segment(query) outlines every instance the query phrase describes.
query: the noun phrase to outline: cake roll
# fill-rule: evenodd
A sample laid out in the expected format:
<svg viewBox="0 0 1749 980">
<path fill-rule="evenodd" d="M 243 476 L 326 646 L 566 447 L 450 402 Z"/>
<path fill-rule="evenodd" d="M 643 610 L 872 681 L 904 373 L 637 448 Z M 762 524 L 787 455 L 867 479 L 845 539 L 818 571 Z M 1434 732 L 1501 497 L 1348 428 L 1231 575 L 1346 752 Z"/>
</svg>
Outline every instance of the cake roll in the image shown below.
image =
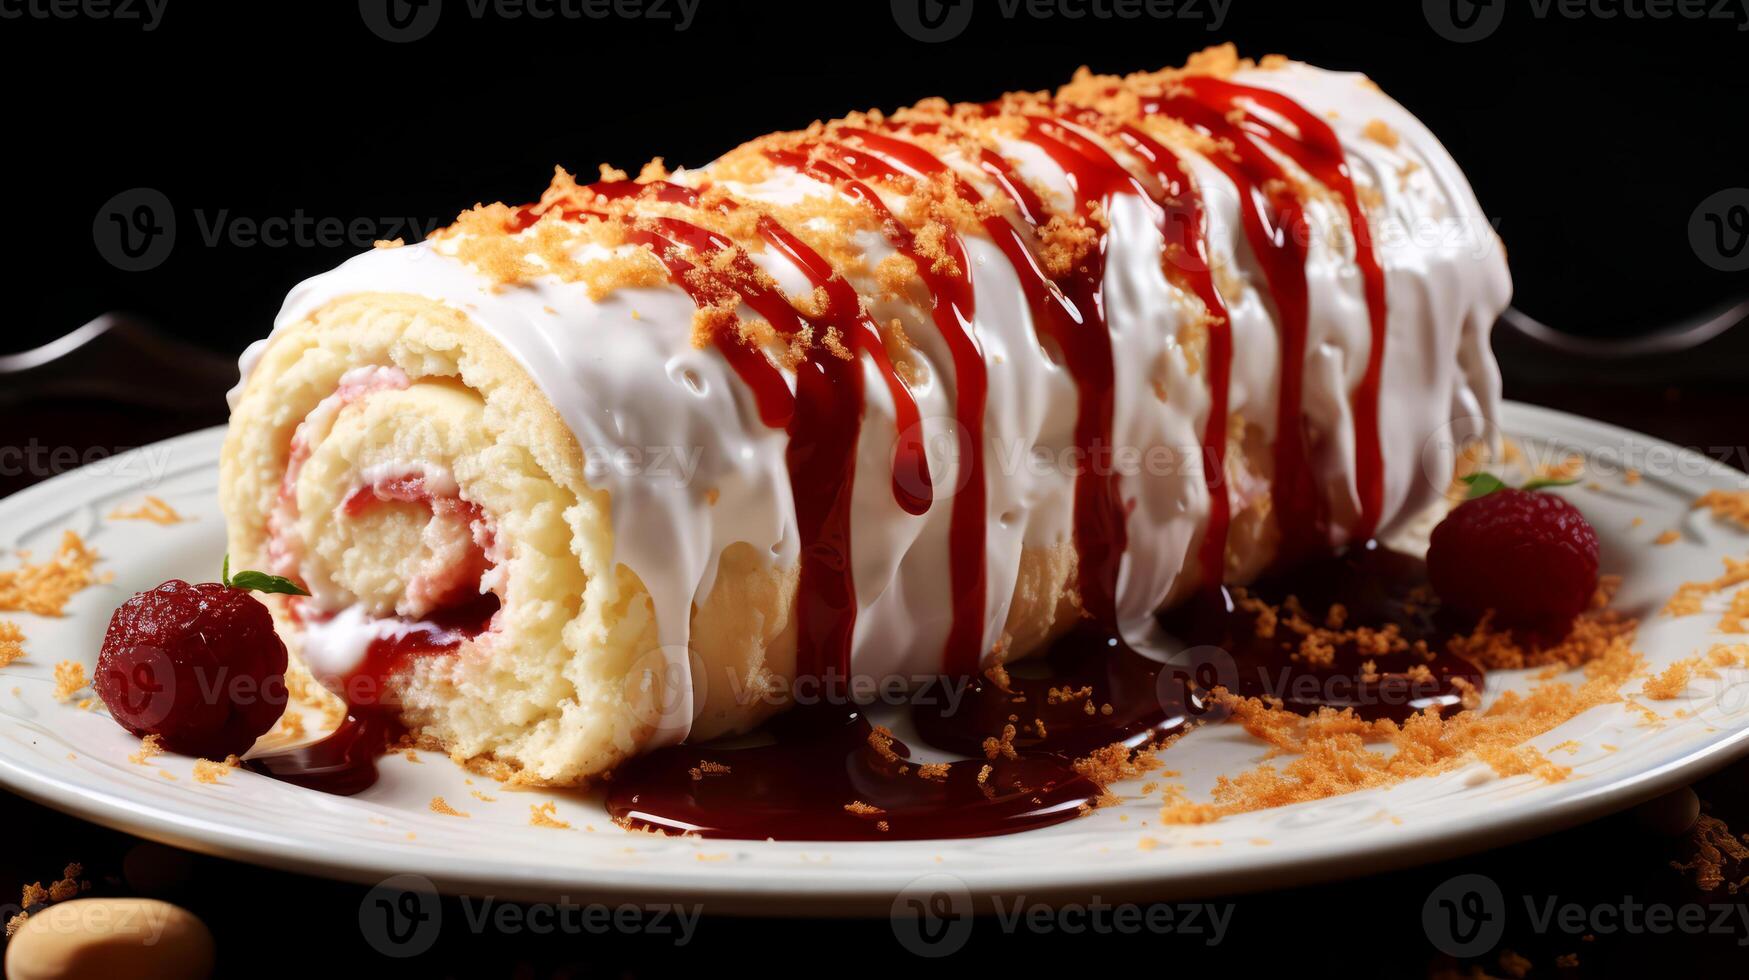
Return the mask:
<svg viewBox="0 0 1749 980">
<path fill-rule="evenodd" d="M 1140 637 L 1161 610 L 1206 588 L 1390 533 L 1438 505 L 1464 440 L 1487 433 L 1500 393 L 1487 335 L 1511 291 L 1503 249 L 1458 167 L 1432 134 L 1365 77 L 1216 47 L 1178 68 L 1118 77 L 1081 72 L 1063 88 L 965 105 L 932 99 L 889 114 L 871 111 L 752 141 L 695 170 L 652 164 L 585 183 L 560 170 L 535 204 L 477 206 L 423 243 L 387 243 L 295 288 L 268 336 L 245 353 L 220 474 L 232 564 L 294 577 L 312 593 L 278 608 L 288 645 L 312 676 L 359 711 L 373 704 L 457 758 L 518 781 L 573 785 L 651 747 L 742 733 L 797 702 L 873 700 L 939 676 L 966 676 L 1035 654 L 1079 623 Z"/>
</svg>

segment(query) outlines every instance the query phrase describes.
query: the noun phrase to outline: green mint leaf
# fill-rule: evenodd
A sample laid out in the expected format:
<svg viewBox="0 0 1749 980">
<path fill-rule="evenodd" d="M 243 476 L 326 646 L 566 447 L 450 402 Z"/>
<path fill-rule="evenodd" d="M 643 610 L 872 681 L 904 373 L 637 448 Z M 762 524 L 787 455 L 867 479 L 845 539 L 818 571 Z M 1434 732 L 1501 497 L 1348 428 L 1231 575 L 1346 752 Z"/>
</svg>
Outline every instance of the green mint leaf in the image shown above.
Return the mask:
<svg viewBox="0 0 1749 980">
<path fill-rule="evenodd" d="M 1521 486 L 1521 490 L 1534 491 L 1546 488 L 1573 485 L 1579 483 L 1579 478 L 1554 478 L 1541 477 L 1531 479 Z"/>
<path fill-rule="evenodd" d="M 1476 499 L 1498 490 L 1506 488 L 1507 484 L 1492 474 L 1483 472 L 1462 476 L 1461 481 L 1469 487 L 1465 499 Z"/>
<path fill-rule="evenodd" d="M 227 579 L 225 584 L 229 587 L 266 593 L 300 596 L 309 596 L 308 592 L 290 579 L 255 571 L 241 571 L 230 577 L 227 569 Z"/>
<path fill-rule="evenodd" d="M 221 584 L 227 587 L 231 587 L 232 583 L 232 579 L 230 573 L 229 557 L 228 552 L 224 555 L 221 577 Z"/>
</svg>

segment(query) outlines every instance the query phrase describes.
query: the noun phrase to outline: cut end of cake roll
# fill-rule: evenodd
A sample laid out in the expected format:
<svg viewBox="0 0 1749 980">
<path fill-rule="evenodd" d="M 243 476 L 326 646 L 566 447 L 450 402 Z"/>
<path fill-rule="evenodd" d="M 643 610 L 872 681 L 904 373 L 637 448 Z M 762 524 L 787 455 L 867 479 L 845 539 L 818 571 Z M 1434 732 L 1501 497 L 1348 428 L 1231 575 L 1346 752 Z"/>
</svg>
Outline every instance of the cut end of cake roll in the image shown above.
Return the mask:
<svg viewBox="0 0 1749 980">
<path fill-rule="evenodd" d="M 1466 444 L 1488 436 L 1500 386 L 1486 338 L 1511 289 L 1500 244 L 1453 161 L 1413 117 L 1363 78 L 1274 59 L 1251 64 L 1223 46 L 1172 70 L 1120 78 L 1082 73 L 1055 95 L 1017 93 L 981 106 L 928 101 L 890 115 L 867 113 L 753 141 L 696 171 L 611 172 L 585 186 L 561 170 L 536 204 L 478 206 L 426 243 L 375 250 L 297 288 L 268 340 L 247 354 L 224 457 L 223 492 L 234 560 L 302 580 L 313 596 L 280 603 L 282 624 L 307 671 L 356 710 L 381 710 L 458 758 L 528 782 L 577 783 L 653 746 L 743 732 L 794 703 L 824 696 L 863 698 L 945 674 L 966 676 L 1033 654 L 1085 621 L 1127 637 L 1200 588 L 1252 579 L 1274 564 L 1390 533 L 1437 505 Z M 865 679 L 862 695 L 831 686 Z"/>
<path fill-rule="evenodd" d="M 275 334 L 238 393 L 221 467 L 233 562 L 294 577 L 312 593 L 308 599 L 278 599 L 277 612 L 302 666 L 325 690 L 339 694 L 353 711 L 389 711 L 413 733 L 479 765 L 526 781 L 567 784 L 605 770 L 653 740 L 675 699 L 675 667 L 662 659 L 648 593 L 630 570 L 615 566 L 607 494 L 589 487 L 577 441 L 523 369 L 461 310 L 422 296 L 362 292 L 329 303 Z"/>
</svg>

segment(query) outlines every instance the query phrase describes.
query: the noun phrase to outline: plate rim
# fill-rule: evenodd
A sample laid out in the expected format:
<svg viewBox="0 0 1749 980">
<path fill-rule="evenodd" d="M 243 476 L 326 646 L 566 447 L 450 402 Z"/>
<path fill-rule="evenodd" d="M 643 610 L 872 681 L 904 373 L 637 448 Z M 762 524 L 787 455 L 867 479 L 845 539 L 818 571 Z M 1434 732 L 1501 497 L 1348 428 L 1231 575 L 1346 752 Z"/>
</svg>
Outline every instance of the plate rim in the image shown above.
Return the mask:
<svg viewBox="0 0 1749 980">
<path fill-rule="evenodd" d="M 1692 747 L 1669 753 L 1656 764 L 1631 774 L 1594 783 L 1576 794 L 1511 810 L 1460 829 L 1438 824 L 1397 828 L 1390 836 L 1352 835 L 1314 855 L 1174 875 L 1170 866 L 1138 862 L 1082 871 L 1074 866 L 941 867 L 932 872 L 906 867 L 841 876 L 759 867 L 737 874 L 732 865 L 687 873 L 664 867 L 626 868 L 569 864 L 504 866 L 457 851 L 415 872 L 447 894 L 489 895 L 508 901 L 539 901 L 560 897 L 575 901 L 698 902 L 717 915 L 871 916 L 893 914 L 893 897 L 918 878 L 951 875 L 976 901 L 1023 894 L 1028 901 L 1057 905 L 1094 897 L 1108 901 L 1166 901 L 1227 896 L 1385 872 L 1507 846 L 1617 812 L 1695 781 L 1749 752 L 1749 724 Z M 0 786 L 34 802 L 112 829 L 200 853 L 300 873 L 371 885 L 408 870 L 406 856 L 350 840 L 325 849 L 318 842 L 265 832 L 75 782 L 0 752 Z M 1686 479 L 1741 488 L 1749 476 L 1711 457 L 1623 427 L 1544 407 L 1506 400 L 1501 407 L 1501 427 L 1582 444 L 1609 443 L 1669 448 L 1704 467 Z M 0 520 L 91 476 L 84 467 L 63 473 L 0 500 Z M 172 453 L 222 439 L 225 427 L 217 425 L 140 447 Z M 884 848 L 886 843 L 818 842 L 831 848 Z M 724 841 L 724 846 L 759 846 L 760 842 Z"/>
</svg>

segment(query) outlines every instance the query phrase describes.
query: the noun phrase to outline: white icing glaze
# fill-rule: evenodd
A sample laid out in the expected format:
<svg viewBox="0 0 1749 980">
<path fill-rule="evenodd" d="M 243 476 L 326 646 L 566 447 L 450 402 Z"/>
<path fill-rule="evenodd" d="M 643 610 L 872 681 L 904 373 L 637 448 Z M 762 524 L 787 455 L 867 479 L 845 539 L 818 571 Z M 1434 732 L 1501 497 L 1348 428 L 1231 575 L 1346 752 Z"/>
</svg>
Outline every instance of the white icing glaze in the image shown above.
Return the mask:
<svg viewBox="0 0 1749 980">
<path fill-rule="evenodd" d="M 691 605 L 708 594 L 722 549 L 744 540 L 789 565 L 798 548 L 783 434 L 761 424 L 750 393 L 719 354 L 688 344 L 693 302 L 676 287 L 624 289 L 592 302 L 583 287 L 550 278 L 497 291 L 438 242 L 366 253 L 295 288 L 275 323 L 281 330 L 338 297 L 362 291 L 408 291 L 460 308 L 511 352 L 555 405 L 589 458 L 588 480 L 611 493 L 616 560 L 635 570 L 653 595 L 663 643 L 683 650 Z M 1442 489 L 1424 473 L 1450 473 L 1452 446 L 1431 437 L 1491 422 L 1500 389 L 1486 334 L 1511 293 L 1503 250 L 1455 163 L 1418 120 L 1356 75 L 1299 66 L 1241 73 L 1235 81 L 1284 92 L 1330 124 L 1343 142 L 1356 184 L 1383 197 L 1373 231 L 1387 279 L 1389 317 L 1381 396 L 1385 532 L 1426 509 Z M 1162 275 L 1157 205 L 1127 195 L 1110 202 L 1111 232 L 1103 287 L 1116 360 L 1114 444 L 1135 453 L 1139 469 L 1121 476 L 1122 496 L 1134 502 L 1118 593 L 1120 625 L 1134 636 L 1187 584 L 1186 567 L 1209 508 L 1198 451 L 1211 399 L 1207 375 L 1191 369 L 1178 332 L 1200 307 Z M 1066 371 L 1043 352 L 1014 270 L 990 240 L 965 238 L 976 299 L 975 329 L 989 373 L 986 431 L 988 592 L 984 636 L 987 649 L 1000 638 L 1023 548 L 1059 544 L 1070 537 L 1074 468 L 1063 464 L 1072 448 L 1077 391 Z M 867 404 L 857 451 L 852 549 L 859 610 L 852 653 L 855 672 L 875 677 L 933 675 L 950 626 L 947 493 L 962 479 L 952 454 L 931 454 L 938 499 L 921 517 L 904 513 L 890 492 L 895 410 L 885 385 L 864 358 Z M 1304 411 L 1317 438 L 1311 463 L 1339 524 L 1358 511 L 1350 391 L 1362 376 L 1372 340 L 1344 211 L 1327 201 L 1312 201 Z M 1234 352 L 1229 411 L 1273 437 L 1279 370 L 1277 331 L 1263 274 L 1243 236 L 1237 189 L 1211 163 L 1179 148 L 1203 193 L 1212 261 L 1232 272 L 1215 279 L 1231 314 Z M 952 446 L 953 362 L 932 321 L 912 303 L 877 299 L 870 308 L 877 321 L 902 317 L 923 377 L 913 388 L 931 447 Z M 739 195 L 773 202 L 836 191 L 782 168 L 759 185 L 728 184 Z M 1065 173 L 1031 143 L 1003 147 L 1025 176 L 1060 195 L 1069 191 Z M 341 664 L 368 630 L 340 614 L 325 627 L 314 657 Z M 807 291 L 805 276 L 769 250 L 754 257 L 787 289 Z M 684 738 L 692 705 L 682 697 L 653 745 Z M 1376 118 L 1401 137 L 1394 149 L 1362 136 L 1362 128 Z M 862 236 L 871 267 L 890 250 L 878 236 Z M 996 188 L 971 167 L 955 167 L 989 197 Z M 244 377 L 260 354 L 260 342 L 243 356 Z M 1142 172 L 1121 149 L 1101 140 L 1118 160 Z M 673 178 L 695 183 L 706 170 Z"/>
</svg>

